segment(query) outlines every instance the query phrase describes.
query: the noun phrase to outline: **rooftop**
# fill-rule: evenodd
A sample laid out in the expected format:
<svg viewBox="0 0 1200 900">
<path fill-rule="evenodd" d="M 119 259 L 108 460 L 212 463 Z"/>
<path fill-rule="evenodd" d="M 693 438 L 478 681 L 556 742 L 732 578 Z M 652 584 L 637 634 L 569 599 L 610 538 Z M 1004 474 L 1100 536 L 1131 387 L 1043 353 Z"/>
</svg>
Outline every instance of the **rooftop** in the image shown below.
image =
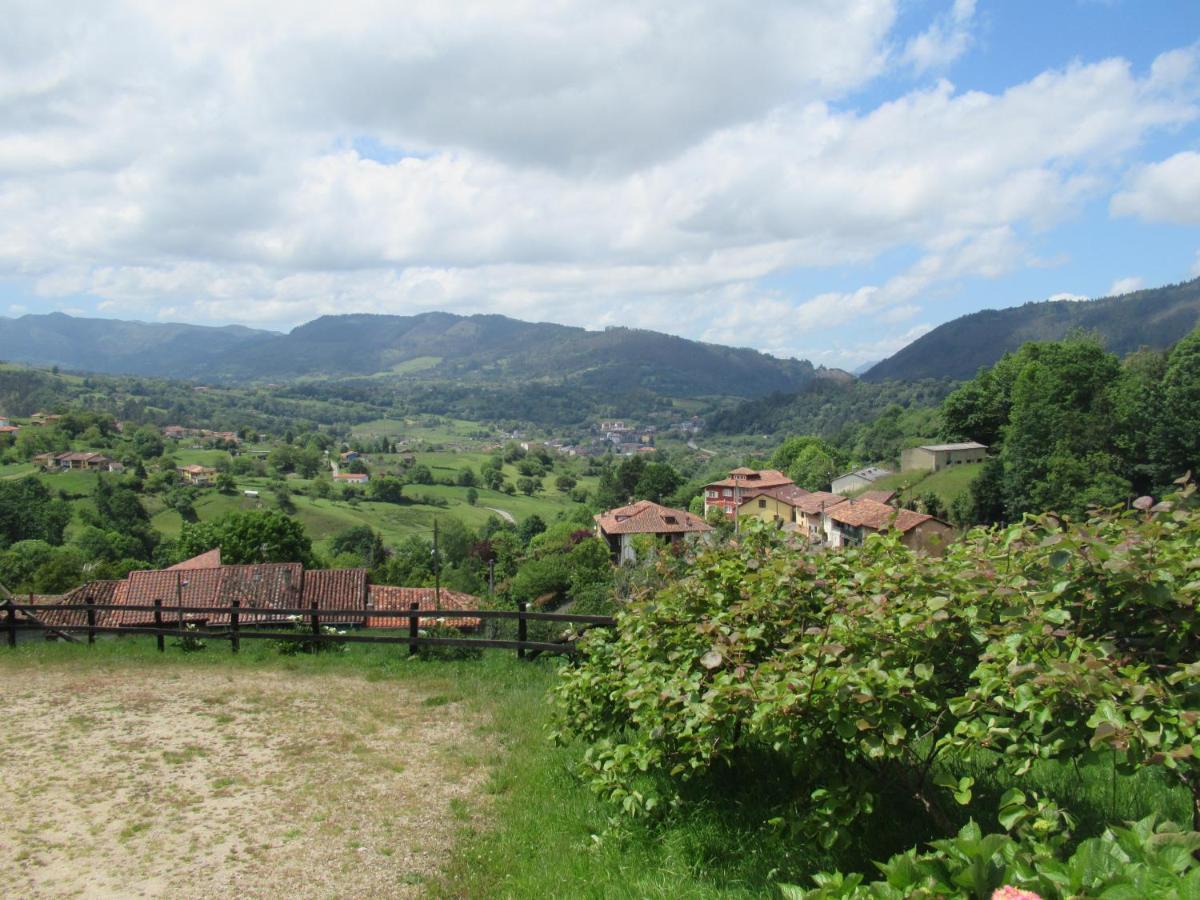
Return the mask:
<svg viewBox="0 0 1200 900">
<path fill-rule="evenodd" d="M 644 499 L 629 506 L 615 509 L 593 517 L 605 534 L 635 534 L 640 533 L 658 534 L 710 532 L 712 528 L 703 519 L 688 512 L 663 506 Z"/>
<path fill-rule="evenodd" d="M 898 509 L 873 500 L 856 499 L 844 501 L 826 511 L 830 518 L 837 522 L 854 527 L 863 527 L 878 531 L 893 528 L 903 533 L 911 530 L 924 522 L 933 520 L 933 516 L 904 509 Z"/>
<path fill-rule="evenodd" d="M 976 450 L 986 450 L 988 446 L 975 442 L 960 442 L 958 443 L 948 443 L 942 444 L 922 445 L 919 449 L 936 452 L 943 451 Z"/>
</svg>

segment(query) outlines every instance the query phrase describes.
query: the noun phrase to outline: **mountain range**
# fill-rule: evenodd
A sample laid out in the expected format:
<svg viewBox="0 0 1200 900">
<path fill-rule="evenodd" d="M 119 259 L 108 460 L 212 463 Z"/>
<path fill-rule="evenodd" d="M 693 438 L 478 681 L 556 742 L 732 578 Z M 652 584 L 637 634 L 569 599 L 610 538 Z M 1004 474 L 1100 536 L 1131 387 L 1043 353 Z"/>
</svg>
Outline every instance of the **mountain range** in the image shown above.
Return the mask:
<svg viewBox="0 0 1200 900">
<path fill-rule="evenodd" d="M 1121 356 L 1145 346 L 1152 349 L 1166 349 L 1200 324 L 1200 278 L 1189 282 L 1093 300 L 1058 300 L 1035 302 L 999 310 L 984 310 L 958 318 L 937 327 L 860 375 L 865 381 L 910 380 L 937 378 L 970 379 L 982 367 L 993 365 L 1005 352 L 1014 351 L 1028 341 L 1060 339 L 1076 329 L 1097 334 L 1109 350 Z"/>
<path fill-rule="evenodd" d="M 487 384 L 549 382 L 615 391 L 644 390 L 667 396 L 752 396 L 800 390 L 817 378 L 850 379 L 848 374 L 795 359 L 780 359 L 755 351 L 693 341 L 651 331 L 615 327 L 601 331 L 544 323 L 529 323 L 497 315 L 462 316 L 433 312 L 410 316 L 352 314 L 320 317 L 285 334 L 235 326 L 215 327 L 78 318 L 59 313 L 0 319 L 0 356 L 12 361 L 84 371 L 204 380 L 215 383 L 381 375 L 402 379 Z"/>
</svg>

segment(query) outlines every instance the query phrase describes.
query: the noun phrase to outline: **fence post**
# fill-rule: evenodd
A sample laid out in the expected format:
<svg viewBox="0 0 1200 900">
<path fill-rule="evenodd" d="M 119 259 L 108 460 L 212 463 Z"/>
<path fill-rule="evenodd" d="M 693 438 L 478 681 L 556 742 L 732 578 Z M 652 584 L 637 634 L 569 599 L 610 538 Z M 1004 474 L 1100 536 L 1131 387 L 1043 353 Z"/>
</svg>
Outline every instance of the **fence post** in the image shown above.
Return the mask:
<svg viewBox="0 0 1200 900">
<path fill-rule="evenodd" d="M 521 599 L 518 603 L 518 609 L 519 613 L 518 620 L 518 642 L 523 645 L 527 639 L 527 621 L 524 614 L 527 610 L 527 602 Z M 524 646 L 520 646 L 517 652 L 519 660 L 526 658 L 526 651 Z"/>
<path fill-rule="evenodd" d="M 96 622 L 95 605 L 94 597 L 89 596 L 85 598 L 87 629 L 87 638 L 89 644 L 94 644 L 95 640 L 95 626 Z"/>
<path fill-rule="evenodd" d="M 409 655 L 416 655 L 418 651 L 417 639 L 419 635 L 419 631 L 418 627 L 419 621 L 419 617 L 415 614 L 419 608 L 419 603 L 412 603 L 410 606 L 411 613 L 409 619 L 409 636 L 410 640 L 409 647 Z"/>
<path fill-rule="evenodd" d="M 154 599 L 154 623 L 155 627 L 158 631 L 156 638 L 157 649 L 160 653 L 165 651 L 165 637 L 162 631 L 164 624 L 162 614 L 162 599 Z"/>
<path fill-rule="evenodd" d="M 234 598 L 231 603 L 230 622 L 230 630 L 231 652 L 236 653 L 240 650 L 239 624 L 239 620 L 240 600 Z"/>
<path fill-rule="evenodd" d="M 5 602 L 6 614 L 6 622 L 8 637 L 8 643 L 9 647 L 15 647 L 17 639 L 15 611 L 13 601 L 9 599 Z"/>
</svg>

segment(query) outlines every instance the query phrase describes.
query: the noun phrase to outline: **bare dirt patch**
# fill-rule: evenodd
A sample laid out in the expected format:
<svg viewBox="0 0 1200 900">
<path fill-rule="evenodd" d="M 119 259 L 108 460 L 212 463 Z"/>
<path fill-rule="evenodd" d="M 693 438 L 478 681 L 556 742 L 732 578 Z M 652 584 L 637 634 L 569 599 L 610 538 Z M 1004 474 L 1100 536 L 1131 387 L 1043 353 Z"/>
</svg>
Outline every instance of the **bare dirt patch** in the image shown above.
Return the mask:
<svg viewBox="0 0 1200 900">
<path fill-rule="evenodd" d="M 462 702 L 427 696 L 404 684 L 325 675 L 303 677 L 284 672 L 136 669 L 95 670 L 40 668 L 9 674 L 5 719 L 0 734 L 0 857 L 6 861 L 5 893 L 10 896 L 331 897 L 414 896 L 445 859 L 457 830 L 472 819 L 485 773 L 478 730 Z"/>
</svg>

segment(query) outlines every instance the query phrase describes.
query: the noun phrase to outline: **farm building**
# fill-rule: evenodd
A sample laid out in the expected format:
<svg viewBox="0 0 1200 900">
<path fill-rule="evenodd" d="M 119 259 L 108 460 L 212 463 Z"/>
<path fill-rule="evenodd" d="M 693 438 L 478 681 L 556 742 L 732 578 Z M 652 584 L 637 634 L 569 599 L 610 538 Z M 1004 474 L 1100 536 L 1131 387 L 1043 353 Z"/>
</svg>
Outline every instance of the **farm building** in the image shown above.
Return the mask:
<svg viewBox="0 0 1200 900">
<path fill-rule="evenodd" d="M 833 480 L 831 487 L 833 493 L 843 495 L 851 493 L 869 487 L 876 481 L 884 476 L 894 474 L 889 470 L 872 465 L 844 475 Z"/>
<path fill-rule="evenodd" d="M 714 530 L 703 519 L 688 512 L 663 506 L 644 499 L 629 506 L 616 509 L 594 516 L 597 526 L 597 536 L 606 541 L 616 562 L 636 561 L 637 557 L 633 542 L 636 535 L 651 535 L 668 544 L 676 544 L 684 540 Z"/>
<path fill-rule="evenodd" d="M 984 462 L 986 458 L 987 446 L 976 442 L 962 442 L 919 446 L 903 450 L 901 454 L 901 471 L 928 471 L 935 472 L 954 465 Z"/>
</svg>

